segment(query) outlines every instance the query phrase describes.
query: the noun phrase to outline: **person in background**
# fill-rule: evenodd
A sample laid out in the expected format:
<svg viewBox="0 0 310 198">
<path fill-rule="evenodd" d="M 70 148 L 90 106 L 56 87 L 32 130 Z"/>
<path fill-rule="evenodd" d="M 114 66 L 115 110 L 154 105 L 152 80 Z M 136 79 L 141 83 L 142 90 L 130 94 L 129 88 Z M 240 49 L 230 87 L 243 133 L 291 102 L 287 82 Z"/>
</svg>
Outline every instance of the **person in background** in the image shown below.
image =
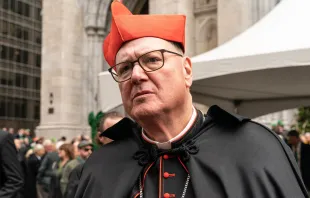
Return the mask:
<svg viewBox="0 0 310 198">
<path fill-rule="evenodd" d="M 93 150 L 93 144 L 89 141 L 83 140 L 78 146 L 79 156 L 75 159 L 69 162 L 67 166 L 64 168 L 62 177 L 60 181 L 63 189 L 65 189 L 64 197 L 67 198 L 71 197 L 73 198 L 77 188 L 79 181 L 78 175 L 80 172 L 84 163 L 86 160 L 91 154 Z"/>
<path fill-rule="evenodd" d="M 64 188 L 62 184 L 60 182 L 60 178 L 61 180 L 63 174 L 63 170 L 65 169 L 69 162 L 75 158 L 74 153 L 74 149 L 72 144 L 65 143 L 59 147 L 58 154 L 60 160 L 59 161 L 54 163 L 53 170 L 53 175 L 51 179 L 50 192 L 50 197 L 48 198 L 62 198 L 64 193 Z"/>
<path fill-rule="evenodd" d="M 67 138 L 64 136 L 63 136 L 57 141 L 56 145 L 56 149 L 59 149 L 60 146 L 66 142 Z"/>
<path fill-rule="evenodd" d="M 101 133 L 105 133 L 103 132 L 117 123 L 125 117 L 123 116 L 117 112 L 108 112 L 110 113 L 106 113 L 101 119 L 99 124 L 99 128 L 98 133 L 96 139 L 97 144 L 101 146 L 102 146 L 111 142 L 113 141 L 109 138 L 101 135 Z"/>
<path fill-rule="evenodd" d="M 14 128 L 9 128 L 9 133 L 13 135 L 15 135 L 14 130 Z"/>
<path fill-rule="evenodd" d="M 14 143 L 14 139 L 13 135 L 7 132 L 1 131 L 0 132 L 0 198 L 14 198 L 18 196 L 21 191 L 23 187 L 24 181 L 24 177 L 21 166 L 18 160 L 17 155 L 17 151 Z"/>
<path fill-rule="evenodd" d="M 30 155 L 26 162 L 27 172 L 27 174 L 25 180 L 25 198 L 37 198 L 37 188 L 36 190 L 37 177 L 38 171 L 43 157 L 45 153 L 45 150 L 42 144 L 36 144 L 33 149 L 33 153 L 31 154 Z"/>
<path fill-rule="evenodd" d="M 47 139 L 43 141 L 43 145 L 45 149 L 45 150 L 47 153 L 52 152 L 56 150 L 55 147 L 54 143 L 49 139 Z"/>
<path fill-rule="evenodd" d="M 43 144 L 46 154 L 43 159 L 40 166 L 37 176 L 37 186 L 38 198 L 47 198 L 49 193 L 50 193 L 50 189 L 51 179 L 53 175 L 53 165 L 57 162 L 59 161 L 59 157 L 57 151 L 56 153 L 55 147 L 51 141 L 49 140 L 45 140 Z"/>
<path fill-rule="evenodd" d="M 26 146 L 22 143 L 24 141 L 21 139 L 17 139 L 15 136 L 14 142 L 17 152 L 17 158 L 20 164 L 20 165 L 22 172 L 22 173 L 25 179 L 27 173 L 26 160 L 26 153 L 24 152 L 27 152 L 28 147 L 24 147 Z"/>
<path fill-rule="evenodd" d="M 306 187 L 309 192 L 310 190 L 310 145 L 305 143 L 301 141 L 299 132 L 295 130 L 290 130 L 287 135 L 288 139 L 288 144 L 292 150 L 298 164 L 300 168 L 302 177 Z"/>
<path fill-rule="evenodd" d="M 282 121 L 280 119 L 277 123 L 275 132 L 276 132 L 281 139 L 286 142 L 287 142 L 287 140 L 285 136 L 286 134 L 285 135 L 284 125 Z"/>
</svg>

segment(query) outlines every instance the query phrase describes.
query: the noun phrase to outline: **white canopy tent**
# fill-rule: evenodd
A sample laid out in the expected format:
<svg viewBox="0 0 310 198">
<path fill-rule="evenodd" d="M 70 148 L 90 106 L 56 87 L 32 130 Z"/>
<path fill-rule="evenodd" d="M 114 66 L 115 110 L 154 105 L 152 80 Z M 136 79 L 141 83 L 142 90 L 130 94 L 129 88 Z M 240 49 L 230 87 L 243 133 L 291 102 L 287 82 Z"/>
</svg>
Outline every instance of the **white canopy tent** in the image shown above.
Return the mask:
<svg viewBox="0 0 310 198">
<path fill-rule="evenodd" d="M 99 94 L 100 102 L 99 100 L 100 106 L 100 110 L 103 112 L 107 112 L 120 106 L 121 104 L 122 106 L 122 101 L 120 93 L 118 86 L 118 83 L 116 83 L 109 72 L 101 72 L 99 75 Z"/>
<path fill-rule="evenodd" d="M 209 105 L 216 104 L 229 111 L 234 111 L 250 117 L 255 117 L 280 110 L 292 108 L 305 105 L 310 105 L 310 8 L 310 0 L 282 0 L 269 14 L 243 33 L 226 43 L 211 51 L 202 54 L 192 58 L 193 66 L 193 73 L 194 81 L 191 90 L 194 102 Z"/>
<path fill-rule="evenodd" d="M 192 58 L 194 83 L 191 89 L 194 102 L 209 105 L 216 104 L 229 111 L 235 111 L 246 116 L 255 117 L 280 110 L 292 108 L 304 105 L 310 105 L 310 25 L 308 25 L 310 20 L 310 0 L 282 0 L 280 4 L 265 17 L 246 31 L 228 42 L 211 51 L 202 54 Z M 118 87 L 108 72 L 102 72 L 99 74 L 100 92 L 100 106 L 102 111 L 106 112 L 121 105 L 122 102 Z"/>
</svg>

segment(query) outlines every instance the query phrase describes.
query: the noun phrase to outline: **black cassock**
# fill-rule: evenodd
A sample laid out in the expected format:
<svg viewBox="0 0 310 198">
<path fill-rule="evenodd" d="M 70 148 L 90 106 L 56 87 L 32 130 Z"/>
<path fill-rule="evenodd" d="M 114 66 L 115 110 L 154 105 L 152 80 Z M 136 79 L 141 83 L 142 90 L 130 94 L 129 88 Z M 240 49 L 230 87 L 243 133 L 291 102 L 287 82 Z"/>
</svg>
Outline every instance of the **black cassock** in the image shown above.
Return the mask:
<svg viewBox="0 0 310 198">
<path fill-rule="evenodd" d="M 204 117 L 199 111 L 194 124 L 184 137 L 173 143 L 171 150 L 160 150 L 154 145 L 145 141 L 141 136 L 141 128 L 126 118 L 103 133 L 116 141 L 105 146 L 92 154 L 84 166 L 75 198 L 118 198 L 139 197 L 140 190 L 143 189 L 143 197 L 147 198 L 170 197 L 182 197 L 189 173 L 190 177 L 187 187 L 185 197 L 234 198 L 301 198 L 308 197 L 293 155 L 288 146 L 274 133 L 265 127 L 246 118 L 230 114 L 216 106 L 212 106 Z"/>
</svg>

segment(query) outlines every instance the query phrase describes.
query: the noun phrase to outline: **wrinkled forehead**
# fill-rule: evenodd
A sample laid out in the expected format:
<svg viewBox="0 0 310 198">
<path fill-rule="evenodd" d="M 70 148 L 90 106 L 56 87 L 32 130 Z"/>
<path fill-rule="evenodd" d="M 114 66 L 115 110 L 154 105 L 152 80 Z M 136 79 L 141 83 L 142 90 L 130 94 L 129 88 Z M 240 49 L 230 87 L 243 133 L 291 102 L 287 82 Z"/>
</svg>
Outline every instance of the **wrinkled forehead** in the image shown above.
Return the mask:
<svg viewBox="0 0 310 198">
<path fill-rule="evenodd" d="M 168 41 L 163 39 L 152 37 L 145 37 L 141 38 L 130 41 L 124 43 L 119 50 L 116 55 L 116 63 L 117 63 L 127 58 L 134 57 L 138 57 L 150 51 L 161 49 L 166 49 L 171 50 L 173 49 L 173 45 Z"/>
</svg>

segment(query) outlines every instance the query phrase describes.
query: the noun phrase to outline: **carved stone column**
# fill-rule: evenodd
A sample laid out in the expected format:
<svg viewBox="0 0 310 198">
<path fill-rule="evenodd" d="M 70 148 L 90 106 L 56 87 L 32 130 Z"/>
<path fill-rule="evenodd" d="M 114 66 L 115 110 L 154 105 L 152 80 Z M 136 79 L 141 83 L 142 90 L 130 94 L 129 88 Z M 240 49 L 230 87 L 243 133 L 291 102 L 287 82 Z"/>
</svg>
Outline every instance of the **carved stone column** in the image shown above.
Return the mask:
<svg viewBox="0 0 310 198">
<path fill-rule="evenodd" d="M 41 114 L 41 118 L 40 125 L 36 130 L 38 136 L 43 136 L 47 138 L 58 138 L 61 136 L 65 136 L 69 139 L 78 134 L 86 134 L 88 130 L 87 118 L 85 120 L 83 108 L 84 104 L 83 98 L 84 96 L 82 89 L 83 84 L 81 80 L 83 77 L 83 46 L 84 42 L 82 14 L 82 10 L 78 6 L 75 0 L 43 0 L 43 31 L 42 59 Z"/>
<path fill-rule="evenodd" d="M 194 2 L 195 26 L 195 54 L 200 54 L 210 50 L 218 46 L 218 36 L 217 15 L 217 0 L 199 0 Z"/>
<path fill-rule="evenodd" d="M 186 39 L 185 37 L 186 43 L 186 55 L 191 56 L 195 55 L 195 37 L 194 39 L 195 31 L 195 21 L 193 8 L 194 4 L 194 0 L 149 0 L 149 10 L 150 14 L 183 14 L 187 16 L 186 27 Z"/>
<path fill-rule="evenodd" d="M 104 70 L 106 70 L 109 68 L 103 63 L 105 62 L 103 57 L 102 48 L 103 39 L 106 37 L 107 33 L 105 30 L 109 9 L 110 1 L 102 0 L 90 0 L 86 1 L 80 1 L 83 8 L 84 25 L 84 29 L 86 34 L 85 53 L 85 61 L 84 65 L 85 75 L 85 84 L 84 89 L 85 97 L 84 95 L 85 114 L 87 115 L 91 112 L 96 112 L 100 111 L 98 102 L 99 98 L 98 74 Z"/>
</svg>

